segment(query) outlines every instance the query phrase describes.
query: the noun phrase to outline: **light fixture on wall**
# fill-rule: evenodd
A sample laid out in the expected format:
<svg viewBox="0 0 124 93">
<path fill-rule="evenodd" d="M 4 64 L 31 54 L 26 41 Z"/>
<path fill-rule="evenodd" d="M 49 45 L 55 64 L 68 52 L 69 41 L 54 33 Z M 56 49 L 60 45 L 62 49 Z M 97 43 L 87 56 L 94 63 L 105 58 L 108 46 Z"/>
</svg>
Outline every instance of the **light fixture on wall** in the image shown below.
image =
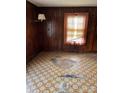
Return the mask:
<svg viewBox="0 0 124 93">
<path fill-rule="evenodd" d="M 44 14 L 38 14 L 38 21 L 39 19 L 42 23 L 43 20 L 47 20 L 46 19 Z"/>
</svg>

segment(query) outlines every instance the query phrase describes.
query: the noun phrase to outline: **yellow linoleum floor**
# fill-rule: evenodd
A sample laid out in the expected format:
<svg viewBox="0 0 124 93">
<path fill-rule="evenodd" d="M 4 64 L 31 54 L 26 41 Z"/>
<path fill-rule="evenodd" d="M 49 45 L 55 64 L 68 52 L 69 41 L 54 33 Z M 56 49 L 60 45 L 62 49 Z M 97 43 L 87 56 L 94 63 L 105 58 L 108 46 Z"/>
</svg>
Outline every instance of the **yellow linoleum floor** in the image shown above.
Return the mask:
<svg viewBox="0 0 124 93">
<path fill-rule="evenodd" d="M 37 56 L 32 60 L 32 61 L 27 64 L 26 71 L 26 79 L 27 93 L 96 93 L 97 86 L 96 83 L 97 79 L 96 75 L 97 71 L 96 53 L 79 53 L 61 52 L 42 52 Z"/>
</svg>

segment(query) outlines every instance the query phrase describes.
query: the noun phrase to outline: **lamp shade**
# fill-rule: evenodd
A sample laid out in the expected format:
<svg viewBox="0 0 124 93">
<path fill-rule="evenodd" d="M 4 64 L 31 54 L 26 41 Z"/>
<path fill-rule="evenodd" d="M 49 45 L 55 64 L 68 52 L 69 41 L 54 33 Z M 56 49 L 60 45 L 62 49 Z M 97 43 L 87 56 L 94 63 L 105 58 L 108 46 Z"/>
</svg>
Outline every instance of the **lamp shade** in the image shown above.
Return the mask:
<svg viewBox="0 0 124 93">
<path fill-rule="evenodd" d="M 45 15 L 43 14 L 38 14 L 38 20 L 42 20 L 40 21 L 46 20 Z"/>
</svg>

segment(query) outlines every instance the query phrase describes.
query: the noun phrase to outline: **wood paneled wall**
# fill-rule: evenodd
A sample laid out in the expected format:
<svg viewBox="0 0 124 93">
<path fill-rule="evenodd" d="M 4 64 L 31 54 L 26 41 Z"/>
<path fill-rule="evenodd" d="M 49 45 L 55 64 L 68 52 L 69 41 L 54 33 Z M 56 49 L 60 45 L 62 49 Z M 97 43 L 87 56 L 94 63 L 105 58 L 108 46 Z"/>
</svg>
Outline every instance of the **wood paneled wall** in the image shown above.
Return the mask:
<svg viewBox="0 0 124 93">
<path fill-rule="evenodd" d="M 28 2 L 26 2 L 26 60 L 28 61 L 32 59 L 40 50 L 41 49 L 40 46 L 40 36 L 41 36 L 38 31 L 39 31 L 38 28 L 39 23 L 35 22 L 34 22 L 37 18 L 38 11 L 38 7 L 37 7 L 32 4 Z"/>
<path fill-rule="evenodd" d="M 41 51 L 68 51 L 85 52 L 96 52 L 97 50 L 97 7 L 36 7 L 36 6 L 32 4 L 27 1 L 26 4 L 26 60 L 28 61 L 32 59 L 35 55 Z M 82 46 L 78 46 L 64 45 L 64 13 L 81 13 L 83 12 L 87 12 L 89 13 L 89 17 L 87 35 L 87 41 L 86 45 Z M 42 22 L 35 22 L 36 19 L 37 21 L 37 17 L 38 13 L 44 13 L 46 17 L 46 20 Z"/>
<path fill-rule="evenodd" d="M 97 50 L 96 45 L 97 47 L 97 7 L 41 7 L 37 10 L 39 10 L 39 13 L 44 13 L 46 17 L 46 20 L 41 23 L 39 23 L 39 31 L 41 35 L 41 40 L 40 44 L 41 42 L 42 51 L 70 51 L 87 52 L 96 52 Z M 66 45 L 62 44 L 64 43 L 64 13 L 81 13 L 83 12 L 88 12 L 89 14 L 88 28 L 87 35 L 87 41 L 86 45 L 82 46 L 76 46 Z"/>
</svg>

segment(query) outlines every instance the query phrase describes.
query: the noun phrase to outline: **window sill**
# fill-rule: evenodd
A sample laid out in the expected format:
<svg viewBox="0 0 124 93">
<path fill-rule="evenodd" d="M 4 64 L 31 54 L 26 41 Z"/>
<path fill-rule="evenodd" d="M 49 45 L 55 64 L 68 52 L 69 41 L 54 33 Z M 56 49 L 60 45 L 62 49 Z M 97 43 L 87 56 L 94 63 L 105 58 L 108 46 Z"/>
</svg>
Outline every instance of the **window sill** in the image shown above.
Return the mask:
<svg viewBox="0 0 124 93">
<path fill-rule="evenodd" d="M 64 43 L 64 45 L 69 46 L 85 46 L 86 44 L 87 43 L 81 44 L 74 44 L 68 43 Z"/>
</svg>

